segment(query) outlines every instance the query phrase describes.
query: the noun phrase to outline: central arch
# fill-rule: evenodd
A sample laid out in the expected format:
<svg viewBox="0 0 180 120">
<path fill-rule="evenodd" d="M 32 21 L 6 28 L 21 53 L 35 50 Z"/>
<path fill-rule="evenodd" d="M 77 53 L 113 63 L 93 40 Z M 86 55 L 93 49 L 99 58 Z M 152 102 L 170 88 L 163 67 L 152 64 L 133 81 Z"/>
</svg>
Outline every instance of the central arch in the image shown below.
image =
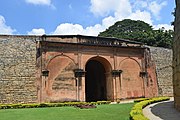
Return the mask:
<svg viewBox="0 0 180 120">
<path fill-rule="evenodd" d="M 95 58 L 91 58 L 86 64 L 85 68 L 86 72 L 85 81 L 85 86 L 86 100 L 87 102 L 96 101 L 108 100 L 108 96 L 107 92 L 109 88 L 107 86 L 107 74 L 109 70 L 110 72 L 110 68 L 107 60 L 101 57 L 93 57 Z"/>
</svg>

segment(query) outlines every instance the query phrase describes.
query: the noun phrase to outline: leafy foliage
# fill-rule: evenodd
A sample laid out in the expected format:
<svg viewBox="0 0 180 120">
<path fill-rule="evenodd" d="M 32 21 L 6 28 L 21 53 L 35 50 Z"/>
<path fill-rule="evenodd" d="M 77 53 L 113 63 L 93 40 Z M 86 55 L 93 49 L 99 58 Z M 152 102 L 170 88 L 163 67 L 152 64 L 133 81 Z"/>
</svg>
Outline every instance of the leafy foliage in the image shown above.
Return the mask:
<svg viewBox="0 0 180 120">
<path fill-rule="evenodd" d="M 144 22 L 139 20 L 135 21 L 136 20 L 124 19 L 126 20 L 119 21 L 115 23 L 115 24 L 111 26 L 103 32 L 102 32 L 97 36 L 110 37 L 114 37 L 118 38 L 127 39 L 135 41 L 141 42 L 147 45 L 154 46 L 169 48 L 172 48 L 173 36 L 174 33 L 173 30 L 164 30 L 164 28 L 162 28 L 158 30 L 153 30 L 152 26 Z"/>
<path fill-rule="evenodd" d="M 166 101 L 170 99 L 169 97 L 158 97 L 156 98 L 151 98 L 146 100 L 146 99 L 143 100 L 142 98 L 142 101 L 135 104 L 131 110 L 130 115 L 130 120 L 150 120 L 143 115 L 143 110 L 142 109 L 148 105 L 158 102 L 162 101 Z"/>
<path fill-rule="evenodd" d="M 149 98 L 137 98 L 139 99 L 135 99 L 134 102 L 135 103 L 147 100 L 151 99 Z"/>
<path fill-rule="evenodd" d="M 110 101 L 99 101 L 95 102 L 70 102 L 54 103 L 41 103 L 25 104 L 0 104 L 0 109 L 10 109 L 25 108 L 37 108 L 52 107 L 59 107 L 68 106 L 83 105 L 89 104 L 90 105 L 99 105 L 106 104 L 110 104 Z"/>
</svg>

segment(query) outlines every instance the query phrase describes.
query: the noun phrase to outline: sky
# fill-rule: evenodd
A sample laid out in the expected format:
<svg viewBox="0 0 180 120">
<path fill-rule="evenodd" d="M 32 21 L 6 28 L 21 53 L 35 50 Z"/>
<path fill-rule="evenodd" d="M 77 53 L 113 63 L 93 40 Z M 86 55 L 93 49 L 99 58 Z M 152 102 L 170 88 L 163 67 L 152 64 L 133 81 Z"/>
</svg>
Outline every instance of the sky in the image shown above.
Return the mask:
<svg viewBox="0 0 180 120">
<path fill-rule="evenodd" d="M 124 19 L 141 20 L 151 25 L 154 29 L 158 29 L 163 27 L 168 30 L 169 29 L 173 29 L 173 26 L 171 26 L 171 22 L 174 21 L 174 17 L 171 13 L 174 11 L 175 5 L 175 0 L 0 0 L 0 34 L 26 35 L 41 35 L 45 34 L 58 35 L 78 35 L 76 34 L 96 36 L 101 32 L 105 30 L 110 26 L 112 26 L 115 22 L 120 21 Z"/>
</svg>

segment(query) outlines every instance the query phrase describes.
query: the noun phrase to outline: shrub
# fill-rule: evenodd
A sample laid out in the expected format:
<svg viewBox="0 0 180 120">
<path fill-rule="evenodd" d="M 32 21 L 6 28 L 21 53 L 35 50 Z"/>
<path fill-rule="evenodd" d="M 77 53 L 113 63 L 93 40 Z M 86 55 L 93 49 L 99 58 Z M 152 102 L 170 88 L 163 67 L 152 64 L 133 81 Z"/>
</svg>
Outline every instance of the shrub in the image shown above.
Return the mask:
<svg viewBox="0 0 180 120">
<path fill-rule="evenodd" d="M 99 101 L 95 102 L 70 102 L 54 103 L 43 103 L 37 104 L 39 103 L 29 104 L 0 104 L 0 109 L 10 109 L 25 108 L 36 108 L 51 107 L 57 107 L 68 106 L 83 105 L 97 105 L 106 104 L 110 104 L 110 101 Z"/>
<path fill-rule="evenodd" d="M 140 99 L 136 99 L 134 100 L 135 104 L 137 102 L 146 101 L 144 100 L 149 100 L 151 98 L 138 98 Z"/>
<path fill-rule="evenodd" d="M 97 105 L 106 104 L 110 104 L 112 102 L 110 101 L 99 101 L 95 102 L 91 102 L 92 104 Z"/>
<path fill-rule="evenodd" d="M 155 98 L 151 98 L 147 100 L 142 101 L 135 104 L 131 110 L 130 115 L 130 119 L 133 120 L 150 120 L 144 116 L 143 113 L 142 109 L 148 105 L 154 103 L 162 101 L 165 101 L 171 99 L 168 97 L 159 97 Z"/>
</svg>

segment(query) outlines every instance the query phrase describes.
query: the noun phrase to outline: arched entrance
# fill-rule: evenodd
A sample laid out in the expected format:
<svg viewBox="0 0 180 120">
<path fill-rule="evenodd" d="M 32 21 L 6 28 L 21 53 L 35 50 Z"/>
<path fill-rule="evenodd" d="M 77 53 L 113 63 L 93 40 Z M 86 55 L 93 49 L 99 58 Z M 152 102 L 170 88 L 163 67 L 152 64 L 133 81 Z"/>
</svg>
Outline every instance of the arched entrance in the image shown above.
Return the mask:
<svg viewBox="0 0 180 120">
<path fill-rule="evenodd" d="M 98 101 L 107 100 L 107 75 L 106 75 L 108 70 L 107 65 L 108 67 L 107 63 L 104 63 L 107 61 L 102 60 L 105 58 L 96 57 L 95 58 L 91 58 L 86 64 L 85 71 L 86 69 L 85 84 L 86 100 L 88 102 L 94 101 Z"/>
</svg>

